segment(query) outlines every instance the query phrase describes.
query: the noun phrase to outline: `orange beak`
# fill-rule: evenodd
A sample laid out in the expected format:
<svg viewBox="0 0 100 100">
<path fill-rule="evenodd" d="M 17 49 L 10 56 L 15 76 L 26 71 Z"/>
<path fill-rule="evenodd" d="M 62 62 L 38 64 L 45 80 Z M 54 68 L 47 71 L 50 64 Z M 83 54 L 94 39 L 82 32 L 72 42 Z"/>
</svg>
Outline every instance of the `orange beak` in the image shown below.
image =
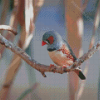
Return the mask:
<svg viewBox="0 0 100 100">
<path fill-rule="evenodd" d="M 42 46 L 46 45 L 47 43 L 43 41 L 42 42 Z"/>
</svg>

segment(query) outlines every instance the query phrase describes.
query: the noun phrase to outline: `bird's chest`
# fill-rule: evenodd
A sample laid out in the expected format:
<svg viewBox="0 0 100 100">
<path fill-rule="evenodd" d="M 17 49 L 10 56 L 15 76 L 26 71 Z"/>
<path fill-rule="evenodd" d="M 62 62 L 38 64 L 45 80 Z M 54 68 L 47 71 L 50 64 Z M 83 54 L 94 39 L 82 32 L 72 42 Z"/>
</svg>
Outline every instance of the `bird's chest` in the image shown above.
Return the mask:
<svg viewBox="0 0 100 100">
<path fill-rule="evenodd" d="M 72 65 L 73 63 L 73 59 L 70 59 L 69 54 L 65 54 L 61 51 L 55 51 L 51 52 L 48 52 L 50 57 L 54 63 L 60 66 L 66 65 L 66 67 Z"/>
</svg>

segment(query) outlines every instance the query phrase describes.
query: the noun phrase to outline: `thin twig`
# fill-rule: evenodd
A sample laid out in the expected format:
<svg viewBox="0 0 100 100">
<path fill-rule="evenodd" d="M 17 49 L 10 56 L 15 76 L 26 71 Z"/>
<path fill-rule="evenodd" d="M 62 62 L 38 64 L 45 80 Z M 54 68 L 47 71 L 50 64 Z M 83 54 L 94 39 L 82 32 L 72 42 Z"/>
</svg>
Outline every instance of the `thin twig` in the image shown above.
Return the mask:
<svg viewBox="0 0 100 100">
<path fill-rule="evenodd" d="M 0 30 L 6 30 L 11 32 L 15 35 L 17 35 L 17 33 L 12 27 L 5 25 L 0 25 Z"/>
<path fill-rule="evenodd" d="M 63 73 L 72 71 L 76 68 L 78 67 L 76 66 L 80 66 L 83 62 L 92 57 L 92 56 L 100 47 L 100 41 L 98 41 L 98 43 L 94 46 L 86 53 L 76 61 L 72 64 L 74 65 L 69 66 L 68 68 L 64 68 L 63 71 L 61 67 L 55 66 L 51 68 L 49 66 L 45 65 L 39 63 L 33 59 L 20 48 L 12 43 L 10 42 L 1 35 L 0 36 L 0 43 L 5 46 L 5 47 L 9 49 L 13 52 L 18 55 L 32 67 L 39 71 L 44 75 L 44 72 L 52 72 L 61 73 L 62 74 Z"/>
</svg>

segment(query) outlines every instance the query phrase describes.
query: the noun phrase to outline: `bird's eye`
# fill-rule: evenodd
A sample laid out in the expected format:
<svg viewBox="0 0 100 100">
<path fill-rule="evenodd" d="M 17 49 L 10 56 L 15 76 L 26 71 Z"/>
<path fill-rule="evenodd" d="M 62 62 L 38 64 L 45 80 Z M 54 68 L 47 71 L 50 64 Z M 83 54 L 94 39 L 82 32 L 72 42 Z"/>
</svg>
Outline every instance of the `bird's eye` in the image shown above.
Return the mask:
<svg viewBox="0 0 100 100">
<path fill-rule="evenodd" d="M 47 45 L 49 43 L 50 44 L 49 40 L 47 38 L 46 41 Z"/>
</svg>

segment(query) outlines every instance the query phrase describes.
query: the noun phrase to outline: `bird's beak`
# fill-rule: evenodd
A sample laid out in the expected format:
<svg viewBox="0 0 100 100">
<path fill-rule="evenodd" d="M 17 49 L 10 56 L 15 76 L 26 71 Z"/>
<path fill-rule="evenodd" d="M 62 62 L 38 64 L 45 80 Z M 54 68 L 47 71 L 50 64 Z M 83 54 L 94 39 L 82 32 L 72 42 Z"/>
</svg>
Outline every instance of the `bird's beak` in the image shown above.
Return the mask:
<svg viewBox="0 0 100 100">
<path fill-rule="evenodd" d="M 47 43 L 43 41 L 42 42 L 42 46 L 46 45 Z"/>
</svg>

